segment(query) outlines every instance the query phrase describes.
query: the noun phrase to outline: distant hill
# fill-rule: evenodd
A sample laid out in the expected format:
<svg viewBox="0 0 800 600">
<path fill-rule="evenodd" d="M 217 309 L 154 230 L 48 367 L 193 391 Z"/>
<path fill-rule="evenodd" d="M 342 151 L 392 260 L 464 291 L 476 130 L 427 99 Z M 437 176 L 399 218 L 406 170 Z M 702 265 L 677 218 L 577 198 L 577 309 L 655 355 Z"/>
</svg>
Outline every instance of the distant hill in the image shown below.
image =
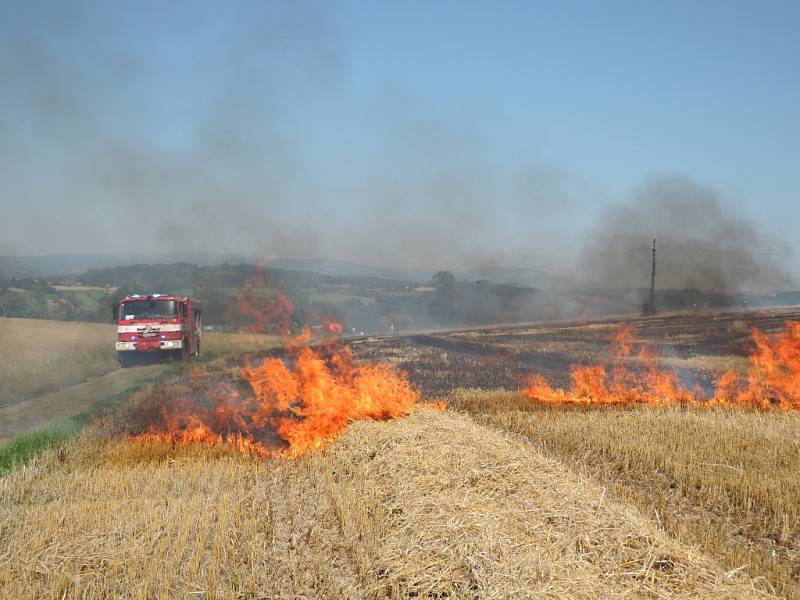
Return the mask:
<svg viewBox="0 0 800 600">
<path fill-rule="evenodd" d="M 62 278 L 81 274 L 89 270 L 140 264 L 149 264 L 185 262 L 203 266 L 218 265 L 227 262 L 233 264 L 255 264 L 258 258 L 241 255 L 194 254 L 180 255 L 162 255 L 131 253 L 122 253 L 118 254 L 53 254 L 37 256 L 0 256 L 0 278 Z"/>
<path fill-rule="evenodd" d="M 391 279 L 373 276 L 330 275 L 306 270 L 279 268 L 273 264 L 259 269 L 252 264 L 237 264 L 201 265 L 185 262 L 141 264 L 91 269 L 79 276 L 79 281 L 90 285 L 103 286 L 107 285 L 120 286 L 135 282 L 141 286 L 143 291 L 155 291 L 192 289 L 200 287 L 207 288 L 229 289 L 241 287 L 258 272 L 263 274 L 268 285 L 285 291 L 293 291 L 315 289 L 321 286 L 350 286 L 362 291 L 379 288 L 385 290 L 401 290 L 415 283 L 411 281 Z"/>
<path fill-rule="evenodd" d="M 563 280 L 551 274 L 546 273 L 540 270 L 523 267 L 485 267 L 454 271 L 456 278 L 472 281 L 486 281 L 496 284 L 503 284 L 524 287 L 535 287 L 539 289 L 560 288 L 566 287 Z"/>
<path fill-rule="evenodd" d="M 319 259 L 282 259 L 278 258 L 266 261 L 266 266 L 298 271 L 308 271 L 325 275 L 344 277 L 374 277 L 393 280 L 407 281 L 421 283 L 430 281 L 433 271 L 415 271 L 376 266 L 343 261 Z"/>
<path fill-rule="evenodd" d="M 267 266 L 292 270 L 307 271 L 334 276 L 357 277 L 375 277 L 420 283 L 429 283 L 436 270 L 406 270 L 341 261 L 317 259 L 311 260 L 289 259 L 275 259 L 267 262 Z M 491 283 L 541 288 L 550 287 L 558 283 L 558 279 L 538 270 L 521 267 L 485 267 L 451 271 L 459 279 L 474 281 L 487 281 Z"/>
<path fill-rule="evenodd" d="M 13 275 L 0 278 L 0 315 L 69 320 L 107 321 L 111 305 L 121 295 L 136 293 L 172 293 L 192 296 L 203 301 L 205 323 L 237 329 L 245 328 L 247 313 L 235 299 L 245 292 L 247 306 L 265 305 L 264 311 L 270 312 L 269 304 L 279 290 L 292 306 L 292 328 L 333 318 L 343 323 L 347 331 L 385 333 L 433 327 L 566 318 L 579 318 L 641 311 L 649 290 L 540 288 L 527 283 L 543 275 L 527 269 L 483 269 L 437 275 L 431 285 L 419 285 L 432 279 L 433 274 L 388 269 L 338 261 L 281 259 L 269 261 L 265 267 L 253 265 L 252 257 L 244 257 L 249 262 L 206 264 L 186 262 L 128 264 L 98 267 L 75 273 L 82 264 L 121 262 L 142 257 L 138 255 L 93 256 L 61 256 L 19 258 L 3 263 Z M 770 306 L 800 302 L 800 293 L 791 291 L 769 294 L 714 294 L 697 290 L 658 289 L 657 304 L 661 310 Z M 20 277 L 27 270 L 51 275 Z M 205 257 L 210 263 L 226 257 Z"/>
<path fill-rule="evenodd" d="M 269 268 L 309 272 L 335 277 L 371 277 L 419 284 L 429 282 L 436 270 L 411 270 L 328 259 L 306 259 L 276 258 L 264 260 L 254 255 L 228 254 L 206 254 L 202 253 L 180 254 L 119 253 L 115 254 L 53 254 L 38 256 L 0 256 L 0 278 L 39 278 L 62 279 L 72 276 L 76 277 L 90 270 L 150 264 L 190 263 L 201 267 L 227 264 L 236 265 L 254 265 L 262 262 Z M 531 286 L 541 289 L 558 286 L 558 279 L 539 271 L 522 267 L 484 267 L 452 271 L 457 278 L 473 281 L 482 280 L 498 284 L 508 284 L 526 287 Z"/>
<path fill-rule="evenodd" d="M 122 253 L 118 254 L 53 254 L 38 256 L 0 256 L 0 278 L 60 278 L 82 274 L 87 271 L 108 268 L 125 267 L 130 265 L 188 263 L 199 266 L 216 266 L 225 264 L 250 265 L 261 263 L 270 268 L 318 273 L 322 275 L 352 277 L 375 277 L 415 282 L 429 281 L 433 272 L 419 272 L 340 261 L 323 259 L 293 259 L 279 258 L 263 260 L 256 256 L 233 254 L 163 254 Z"/>
</svg>

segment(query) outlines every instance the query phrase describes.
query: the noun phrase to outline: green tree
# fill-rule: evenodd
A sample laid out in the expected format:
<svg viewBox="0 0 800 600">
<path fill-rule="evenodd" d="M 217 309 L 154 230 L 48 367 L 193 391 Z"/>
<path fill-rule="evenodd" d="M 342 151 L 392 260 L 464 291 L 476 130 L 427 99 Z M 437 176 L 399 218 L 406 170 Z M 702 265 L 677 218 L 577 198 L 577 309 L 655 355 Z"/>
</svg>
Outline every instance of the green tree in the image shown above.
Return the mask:
<svg viewBox="0 0 800 600">
<path fill-rule="evenodd" d="M 433 319 L 442 323 L 447 324 L 457 321 L 458 283 L 454 275 L 448 271 L 438 271 L 432 278 L 432 284 L 434 289 L 429 307 L 430 313 Z"/>
</svg>

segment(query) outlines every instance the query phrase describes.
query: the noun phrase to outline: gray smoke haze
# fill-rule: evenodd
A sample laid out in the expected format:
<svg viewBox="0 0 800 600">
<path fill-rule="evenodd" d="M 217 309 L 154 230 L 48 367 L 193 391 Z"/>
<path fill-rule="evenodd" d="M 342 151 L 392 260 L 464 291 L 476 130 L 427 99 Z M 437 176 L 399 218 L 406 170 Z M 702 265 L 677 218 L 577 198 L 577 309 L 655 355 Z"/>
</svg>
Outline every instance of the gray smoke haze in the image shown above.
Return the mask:
<svg viewBox="0 0 800 600">
<path fill-rule="evenodd" d="M 646 287 L 649 275 L 648 251 L 618 257 L 618 253 L 640 247 L 653 234 L 664 235 L 659 286 L 737 289 L 749 286 L 780 286 L 787 280 L 773 263 L 758 254 L 765 238 L 712 191 L 679 178 L 648 183 L 631 202 L 614 205 L 592 226 L 604 194 L 575 173 L 533 159 L 521 170 L 497 164 L 497 152 L 480 125 L 434 106 L 423 96 L 391 87 L 374 92 L 355 125 L 339 118 L 352 98 L 351 59 L 345 24 L 319 3 L 269 3 L 226 9 L 225 15 L 199 15 L 191 4 L 138 3 L 127 6 L 82 2 L 6 2 L 0 6 L 0 254 L 87 253 L 227 253 L 303 259 L 324 258 L 409 269 L 491 269 L 542 265 L 576 258 L 580 239 L 589 239 L 583 257 L 593 258 L 587 270 L 578 269 L 573 282 L 614 286 Z M 176 34 L 170 41 L 147 37 L 153 22 Z M 164 44 L 156 66 L 143 50 L 151 43 Z M 704 247 L 705 253 L 686 254 L 686 242 L 671 244 L 669 235 Z M 136 33 L 133 44 L 118 40 L 120 21 Z M 375 135 L 369 140 L 360 139 L 366 128 Z M 209 47 L 199 54 L 196 39 Z M 574 263 L 558 271 L 573 274 Z"/>
<path fill-rule="evenodd" d="M 648 248 L 653 235 L 657 236 L 657 288 L 692 289 L 722 292 L 787 289 L 795 285 L 785 267 L 785 257 L 792 255 L 789 245 L 772 240 L 753 223 L 733 201 L 725 198 L 716 190 L 679 176 L 666 176 L 650 180 L 639 188 L 630 200 L 611 204 L 587 235 L 582 256 L 585 260 L 580 276 L 598 286 L 612 288 L 648 288 L 651 266 L 651 255 Z"/>
<path fill-rule="evenodd" d="M 0 137 L 0 176 L 5 216 L 2 234 L 5 244 L 24 252 L 97 252 L 144 251 L 156 252 L 230 251 L 236 248 L 252 252 L 289 247 L 315 252 L 314 229 L 301 222 L 295 209 L 302 196 L 304 218 L 316 207 L 313 186 L 303 184 L 307 175 L 292 133 L 292 119 L 314 106 L 314 97 L 335 98 L 339 84 L 338 41 L 320 10 L 305 11 L 303 23 L 297 22 L 298 12 L 278 8 L 252 15 L 253 21 L 238 27 L 240 34 L 234 47 L 221 46 L 210 64 L 192 65 L 206 72 L 204 93 L 190 106 L 162 106 L 158 96 L 164 92 L 152 81 L 151 65 L 105 36 L 104 26 L 118 8 L 108 6 L 104 15 L 80 3 L 33 6 L 13 3 L 4 10 L 6 27 L 0 36 L 0 117 L 4 135 Z M 176 32 L 194 25 L 191 11 L 152 9 L 150 17 L 173 19 Z M 176 125 L 189 131 L 154 131 L 151 116 L 165 110 L 174 111 Z"/>
<path fill-rule="evenodd" d="M 571 199 L 560 187 L 581 187 L 581 182 L 564 184 L 560 171 L 535 164 L 518 173 L 506 173 L 492 161 L 492 149 L 478 128 L 431 108 L 424 98 L 390 89 L 378 91 L 362 117 L 381 142 L 348 150 L 350 139 L 310 138 L 308 121 L 335 119 L 337 107 L 348 101 L 347 42 L 335 20 L 317 5 L 250 9 L 238 24 L 235 44 L 221 46 L 210 63 L 191 65 L 205 74 L 195 104 L 175 107 L 169 92 L 176 85 L 198 85 L 176 69 L 177 83 L 154 80 L 154 67 L 135 49 L 117 43 L 105 29 L 116 13 L 78 2 L 67 7 L 11 2 L 0 14 L 7 17 L 0 36 L 0 194 L 4 207 L 0 252 L 10 254 L 133 252 L 158 254 L 204 252 L 255 254 L 270 257 L 342 259 L 406 268 L 459 268 L 534 261 L 545 246 L 562 244 L 566 232 L 551 226 L 567 213 Z M 149 18 L 165 19 L 178 31 L 202 26 L 186 7 L 165 11 L 151 7 Z M 174 131 L 154 130 L 154 115 L 174 114 Z M 146 25 L 147 13 L 134 18 L 134 25 Z M 358 153 L 367 151 L 375 155 L 367 162 Z"/>
</svg>

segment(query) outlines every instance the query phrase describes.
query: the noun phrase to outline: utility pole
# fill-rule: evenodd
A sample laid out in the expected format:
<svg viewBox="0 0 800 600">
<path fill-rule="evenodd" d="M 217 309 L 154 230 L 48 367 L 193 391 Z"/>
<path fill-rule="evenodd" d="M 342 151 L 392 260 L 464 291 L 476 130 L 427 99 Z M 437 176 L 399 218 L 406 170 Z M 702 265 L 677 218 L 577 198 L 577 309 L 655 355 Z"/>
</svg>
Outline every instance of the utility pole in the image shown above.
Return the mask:
<svg viewBox="0 0 800 600">
<path fill-rule="evenodd" d="M 651 315 L 656 313 L 655 295 L 655 285 L 656 263 L 656 252 L 657 248 L 656 243 L 656 237 L 654 235 L 652 245 L 652 260 L 651 277 L 648 311 Z"/>
</svg>

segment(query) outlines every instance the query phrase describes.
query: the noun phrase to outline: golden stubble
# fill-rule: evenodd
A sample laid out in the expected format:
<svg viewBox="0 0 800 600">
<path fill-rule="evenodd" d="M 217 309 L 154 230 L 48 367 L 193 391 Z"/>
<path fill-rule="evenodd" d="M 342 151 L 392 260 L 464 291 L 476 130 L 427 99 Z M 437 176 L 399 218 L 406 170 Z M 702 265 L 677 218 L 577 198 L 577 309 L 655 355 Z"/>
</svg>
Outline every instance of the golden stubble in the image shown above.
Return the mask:
<svg viewBox="0 0 800 600">
<path fill-rule="evenodd" d="M 622 503 L 595 482 L 535 449 L 521 437 L 478 424 L 467 416 L 422 409 L 401 420 L 353 423 L 343 437 L 322 451 L 296 459 L 262 459 L 217 447 L 193 446 L 181 448 L 83 436 L 60 452 L 54 451 L 0 481 L 0 597 L 166 598 L 183 597 L 367 598 L 379 597 L 550 598 L 588 598 L 607 597 L 752 598 L 765 586 L 740 572 L 728 574 L 709 556 L 671 538 L 651 518 Z"/>
<path fill-rule="evenodd" d="M 636 507 L 670 535 L 717 558 L 728 569 L 738 569 L 755 577 L 763 577 L 781 593 L 791 597 L 800 597 L 800 414 L 780 411 L 760 412 L 746 409 L 724 408 L 635 406 L 589 408 L 539 405 L 515 392 L 460 390 L 450 399 L 450 407 L 470 413 L 478 422 L 520 435 L 538 449 L 570 465 L 575 470 L 608 489 L 609 494 Z"/>
</svg>

